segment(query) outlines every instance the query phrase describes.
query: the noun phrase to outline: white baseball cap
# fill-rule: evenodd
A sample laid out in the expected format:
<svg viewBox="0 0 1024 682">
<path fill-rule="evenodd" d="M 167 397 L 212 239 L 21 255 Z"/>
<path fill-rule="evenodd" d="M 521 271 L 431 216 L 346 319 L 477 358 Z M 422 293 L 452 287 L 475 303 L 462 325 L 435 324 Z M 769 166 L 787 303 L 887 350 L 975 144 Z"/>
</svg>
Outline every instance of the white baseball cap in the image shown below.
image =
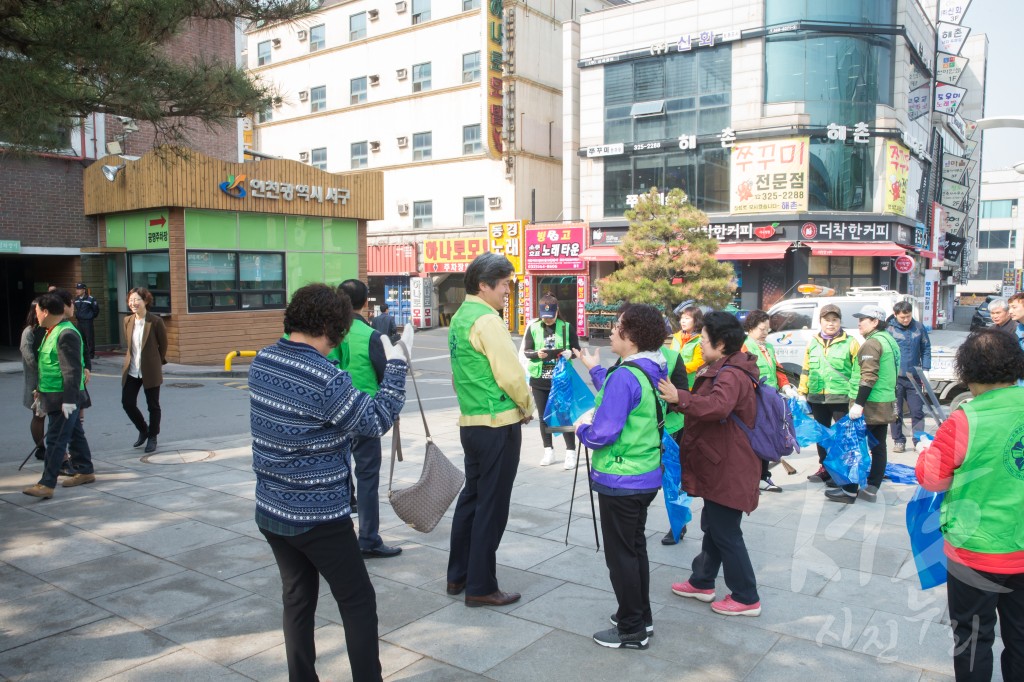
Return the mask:
<svg viewBox="0 0 1024 682">
<path fill-rule="evenodd" d="M 854 313 L 853 317 L 860 319 L 875 319 L 884 323 L 888 316 L 886 312 L 879 306 L 870 304 L 862 307 L 862 308 L 858 313 Z"/>
</svg>

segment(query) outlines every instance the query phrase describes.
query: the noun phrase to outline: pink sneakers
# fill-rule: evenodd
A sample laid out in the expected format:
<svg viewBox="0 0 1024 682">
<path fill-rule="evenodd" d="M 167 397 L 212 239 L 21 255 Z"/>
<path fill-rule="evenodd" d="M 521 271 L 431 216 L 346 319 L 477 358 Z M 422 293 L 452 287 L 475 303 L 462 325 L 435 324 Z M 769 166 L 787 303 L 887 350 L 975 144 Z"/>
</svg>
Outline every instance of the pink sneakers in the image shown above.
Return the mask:
<svg viewBox="0 0 1024 682">
<path fill-rule="evenodd" d="M 691 585 L 689 581 L 679 583 L 673 583 L 671 587 L 672 592 L 679 596 L 693 598 L 703 602 L 712 602 L 715 597 L 715 593 L 714 589 L 698 589 Z"/>
<path fill-rule="evenodd" d="M 760 601 L 753 604 L 743 604 L 734 600 L 731 594 L 726 596 L 723 600 L 713 602 L 711 607 L 714 612 L 724 615 L 733 616 L 759 616 L 761 612 Z"/>
</svg>

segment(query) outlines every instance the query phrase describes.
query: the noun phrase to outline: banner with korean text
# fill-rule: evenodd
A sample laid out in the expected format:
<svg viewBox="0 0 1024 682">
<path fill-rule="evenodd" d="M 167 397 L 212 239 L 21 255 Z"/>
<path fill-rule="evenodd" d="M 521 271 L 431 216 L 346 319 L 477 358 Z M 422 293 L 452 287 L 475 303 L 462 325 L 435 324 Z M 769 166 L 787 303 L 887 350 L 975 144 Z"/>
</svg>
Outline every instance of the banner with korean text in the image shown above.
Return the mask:
<svg viewBox="0 0 1024 682">
<path fill-rule="evenodd" d="M 424 270 L 428 273 L 463 273 L 469 264 L 476 256 L 488 251 L 489 243 L 487 236 L 478 238 L 459 238 L 424 240 Z"/>
<path fill-rule="evenodd" d="M 523 275 L 523 241 L 524 229 L 527 221 L 521 221 L 498 223 L 489 223 L 488 227 L 489 237 L 489 250 L 494 253 L 506 256 L 512 262 L 516 275 Z"/>
<path fill-rule="evenodd" d="M 526 251 L 526 268 L 529 272 L 552 271 L 586 271 L 586 262 L 582 258 L 585 243 L 587 226 L 583 224 L 573 224 L 559 225 L 555 224 L 547 226 L 531 226 L 526 229 L 525 241 Z"/>
<path fill-rule="evenodd" d="M 791 211 L 806 211 L 808 207 L 807 183 L 809 163 L 809 137 L 801 137 L 734 143 L 731 155 L 731 171 L 730 212 L 735 213 L 757 213 Z"/>
<path fill-rule="evenodd" d="M 908 184 L 910 169 L 910 150 L 894 140 L 886 140 L 885 146 L 886 162 L 885 176 L 886 180 L 886 190 L 884 212 L 898 215 L 902 215 L 906 212 Z"/>
</svg>

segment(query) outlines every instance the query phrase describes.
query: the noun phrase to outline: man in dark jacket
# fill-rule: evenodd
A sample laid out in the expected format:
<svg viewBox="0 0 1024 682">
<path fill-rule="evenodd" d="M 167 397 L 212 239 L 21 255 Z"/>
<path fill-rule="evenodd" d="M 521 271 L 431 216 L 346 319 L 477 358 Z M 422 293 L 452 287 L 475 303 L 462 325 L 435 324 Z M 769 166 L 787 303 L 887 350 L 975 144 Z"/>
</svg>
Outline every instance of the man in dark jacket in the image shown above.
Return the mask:
<svg viewBox="0 0 1024 682">
<path fill-rule="evenodd" d="M 99 304 L 89 291 L 84 283 L 77 283 L 76 288 L 76 297 L 74 301 L 75 316 L 85 344 L 87 356 L 91 359 L 95 357 L 94 318 L 98 316 L 100 309 Z"/>
<path fill-rule="evenodd" d="M 393 316 L 388 312 L 390 307 L 384 302 L 380 307 L 380 313 L 372 319 L 371 325 L 377 332 L 388 337 L 393 344 L 398 340 L 397 326 Z"/>
<path fill-rule="evenodd" d="M 996 298 L 989 302 L 989 310 L 992 322 L 991 327 L 1016 338 L 1016 332 L 1017 324 L 1012 318 L 1009 312 L 1007 300 L 1003 298 Z"/>
<path fill-rule="evenodd" d="M 918 365 L 930 371 L 931 361 L 931 346 L 928 332 L 920 322 L 913 319 L 911 303 L 902 300 L 893 306 L 893 315 L 888 326 L 888 331 L 900 347 L 901 359 L 896 388 L 896 409 L 897 419 L 890 427 L 894 453 L 905 452 L 906 438 L 903 432 L 904 408 L 904 400 L 909 407 L 912 422 L 912 435 L 924 431 L 924 418 L 923 401 L 906 374 Z M 912 439 L 915 449 L 919 441 L 914 435 Z M 923 387 L 920 382 L 915 380 L 919 389 Z"/>
</svg>

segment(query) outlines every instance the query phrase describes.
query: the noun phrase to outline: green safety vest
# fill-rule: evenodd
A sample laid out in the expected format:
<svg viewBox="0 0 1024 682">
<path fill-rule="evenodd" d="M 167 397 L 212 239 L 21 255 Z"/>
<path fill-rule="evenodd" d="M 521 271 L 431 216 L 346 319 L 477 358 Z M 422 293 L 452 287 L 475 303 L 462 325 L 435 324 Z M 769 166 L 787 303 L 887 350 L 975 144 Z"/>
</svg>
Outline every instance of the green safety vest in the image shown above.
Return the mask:
<svg viewBox="0 0 1024 682">
<path fill-rule="evenodd" d="M 684 414 L 677 412 L 669 412 L 665 411 L 665 430 L 672 435 L 682 429 L 684 425 Z M 680 358 L 680 352 L 662 346 L 661 351 L 665 357 L 667 362 L 667 375 L 670 379 L 677 364 Z"/>
<path fill-rule="evenodd" d="M 655 402 L 656 397 L 644 372 L 631 366 L 626 366 L 640 384 L 641 392 L 641 403 L 629 413 L 618 439 L 613 443 L 603 448 L 596 449 L 592 454 L 592 467 L 597 471 L 608 474 L 626 476 L 634 476 L 648 473 L 660 467 L 660 436 L 657 424 Z M 605 384 L 595 398 L 595 407 L 600 407 L 607 382 L 606 376 Z"/>
<path fill-rule="evenodd" d="M 882 349 L 879 365 L 878 378 L 867 399 L 868 402 L 882 403 L 895 401 L 896 397 L 895 391 L 900 361 L 900 352 L 897 342 L 883 329 L 870 334 L 865 338 L 865 342 L 871 338 L 878 338 Z M 850 381 L 849 398 L 855 399 L 859 391 L 861 372 L 859 361 L 854 363 Z"/>
<path fill-rule="evenodd" d="M 822 338 L 818 334 L 813 337 L 807 346 L 808 366 L 808 395 L 849 395 L 851 388 L 851 376 L 857 363 L 850 351 L 852 339 L 843 332 L 842 335 L 834 339 L 826 347 Z"/>
<path fill-rule="evenodd" d="M 555 350 L 563 350 L 569 347 L 568 332 L 568 325 L 562 320 L 558 319 L 555 323 L 555 330 L 553 336 L 555 340 Z M 557 361 L 557 355 L 544 360 L 538 359 L 531 359 L 529 363 L 529 375 L 534 378 L 541 378 L 545 368 L 551 369 Z M 535 350 L 544 350 L 544 322 L 537 321 L 530 326 L 530 332 L 532 336 Z"/>
<path fill-rule="evenodd" d="M 1024 387 L 1013 386 L 986 392 L 961 406 L 969 422 L 969 436 L 966 455 L 961 466 L 954 471 L 951 485 L 941 505 L 940 528 L 947 541 L 954 547 L 986 554 L 1003 554 L 1024 551 L 1024 524 L 1020 522 L 1024 488 L 1024 413 L 1020 410 L 1024 400 Z"/>
<path fill-rule="evenodd" d="M 448 339 L 454 387 L 461 412 L 464 416 L 495 415 L 517 408 L 516 404 L 496 383 L 487 357 L 473 348 L 469 338 L 470 330 L 477 320 L 485 315 L 498 315 L 497 311 L 485 303 L 465 300 L 450 320 Z"/>
<path fill-rule="evenodd" d="M 379 389 L 376 373 L 369 357 L 369 348 L 370 340 L 374 331 L 368 324 L 359 319 L 353 319 L 349 331 L 344 337 L 339 345 L 341 362 L 339 367 L 350 374 L 353 385 L 359 390 L 374 397 Z"/>
<path fill-rule="evenodd" d="M 42 393 L 60 393 L 64 391 L 63 381 L 58 354 L 58 338 L 65 330 L 70 329 L 79 337 L 82 367 L 81 380 L 79 390 L 83 390 L 85 386 L 84 359 L 84 349 L 82 345 L 80 333 L 69 320 L 63 320 L 54 327 L 45 337 L 39 350 L 38 359 L 38 390 Z"/>
<path fill-rule="evenodd" d="M 777 361 L 773 345 L 765 343 L 765 347 L 769 350 L 767 359 L 755 340 L 748 336 L 744 344 L 748 352 L 755 357 L 759 373 L 759 377 L 764 379 L 764 383 L 777 389 L 779 388 L 777 374 Z"/>
<path fill-rule="evenodd" d="M 696 350 L 700 343 L 701 338 L 699 335 L 692 338 L 683 345 L 679 351 L 681 358 L 686 366 L 693 360 Z M 692 390 L 697 373 L 699 369 L 687 373 L 688 385 Z"/>
</svg>

